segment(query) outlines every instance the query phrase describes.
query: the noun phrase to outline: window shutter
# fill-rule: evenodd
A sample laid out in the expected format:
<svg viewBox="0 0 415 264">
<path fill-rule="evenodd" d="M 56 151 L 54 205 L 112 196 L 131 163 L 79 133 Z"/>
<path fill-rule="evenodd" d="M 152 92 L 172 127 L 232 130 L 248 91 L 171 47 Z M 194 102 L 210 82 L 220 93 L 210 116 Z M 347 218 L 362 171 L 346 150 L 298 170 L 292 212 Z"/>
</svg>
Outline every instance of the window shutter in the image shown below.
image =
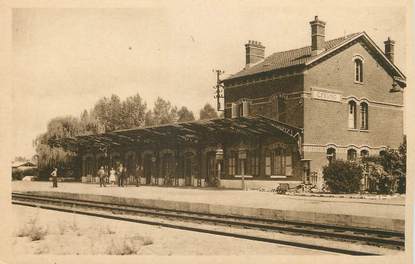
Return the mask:
<svg viewBox="0 0 415 264">
<path fill-rule="evenodd" d="M 349 109 L 348 110 L 348 127 L 352 129 L 355 129 L 356 127 L 356 105 L 352 100 L 348 105 Z"/>
<path fill-rule="evenodd" d="M 238 116 L 238 105 L 236 103 L 232 103 L 231 113 L 231 117 L 233 118 L 237 118 Z"/>
<path fill-rule="evenodd" d="M 291 152 L 288 151 L 286 154 L 285 161 L 285 168 L 286 174 L 287 176 L 291 176 L 292 174 L 292 157 Z"/>
<path fill-rule="evenodd" d="M 242 110 L 243 114 L 243 117 L 248 117 L 249 115 L 249 103 L 248 101 L 244 101 L 242 102 L 243 112 Z"/>
<path fill-rule="evenodd" d="M 271 175 L 271 158 L 269 154 L 268 152 L 265 158 L 265 174 L 267 175 Z"/>
</svg>

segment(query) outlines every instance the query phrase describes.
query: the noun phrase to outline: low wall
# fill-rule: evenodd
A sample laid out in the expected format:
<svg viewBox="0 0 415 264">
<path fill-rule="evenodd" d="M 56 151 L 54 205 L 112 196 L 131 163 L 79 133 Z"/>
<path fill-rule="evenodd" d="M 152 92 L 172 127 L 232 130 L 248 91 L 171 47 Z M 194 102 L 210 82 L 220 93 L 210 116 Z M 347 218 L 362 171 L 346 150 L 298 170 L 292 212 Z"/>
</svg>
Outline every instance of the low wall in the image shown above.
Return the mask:
<svg viewBox="0 0 415 264">
<path fill-rule="evenodd" d="M 197 203 L 188 202 L 150 199 L 144 199 L 125 197 L 76 193 L 54 192 L 38 192 L 26 192 L 32 194 L 44 195 L 52 197 L 58 197 L 91 201 L 96 201 L 110 203 L 148 207 L 163 209 L 177 210 L 191 212 L 207 213 L 231 216 L 242 216 L 267 219 L 293 221 L 341 226 L 379 229 L 384 230 L 404 232 L 405 228 L 405 220 L 397 219 L 352 215 L 338 214 L 320 213 L 290 210 L 284 210 L 265 208 L 257 208 L 233 206 L 217 204 Z"/>
<path fill-rule="evenodd" d="M 267 180 L 255 180 L 245 179 L 245 189 L 257 189 L 261 188 L 270 189 L 276 188 L 282 183 L 289 184 L 290 188 L 292 188 L 301 184 L 301 181 L 289 181 Z M 220 187 L 224 188 L 235 189 L 242 189 L 242 181 L 241 179 L 237 179 L 227 180 L 221 179 L 220 182 Z"/>
</svg>

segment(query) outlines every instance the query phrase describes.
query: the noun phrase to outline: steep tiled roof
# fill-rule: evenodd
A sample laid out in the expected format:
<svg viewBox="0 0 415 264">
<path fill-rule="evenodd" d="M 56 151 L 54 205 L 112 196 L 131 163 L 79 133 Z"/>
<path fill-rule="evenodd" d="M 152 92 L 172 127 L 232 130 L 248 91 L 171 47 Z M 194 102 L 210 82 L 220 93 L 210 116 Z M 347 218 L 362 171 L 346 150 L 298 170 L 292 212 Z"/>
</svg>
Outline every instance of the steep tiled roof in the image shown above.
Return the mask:
<svg viewBox="0 0 415 264">
<path fill-rule="evenodd" d="M 325 51 L 315 56 L 311 56 L 311 46 L 304 47 L 297 49 L 290 50 L 281 52 L 277 52 L 267 57 L 262 61 L 227 78 L 227 80 L 249 75 L 252 75 L 257 73 L 280 69 L 304 64 L 313 59 L 323 54 L 328 52 L 332 49 L 342 44 L 352 38 L 360 34 L 361 32 L 350 34 L 342 37 L 327 41 L 324 43 L 324 47 Z"/>
</svg>

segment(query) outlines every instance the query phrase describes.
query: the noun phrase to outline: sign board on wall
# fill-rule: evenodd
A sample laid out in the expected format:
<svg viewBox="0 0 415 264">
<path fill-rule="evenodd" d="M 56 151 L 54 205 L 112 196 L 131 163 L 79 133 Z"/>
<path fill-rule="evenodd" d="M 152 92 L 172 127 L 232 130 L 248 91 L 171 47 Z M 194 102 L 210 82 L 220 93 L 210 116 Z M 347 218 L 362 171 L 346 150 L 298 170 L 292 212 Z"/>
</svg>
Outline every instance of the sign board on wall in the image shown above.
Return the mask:
<svg viewBox="0 0 415 264">
<path fill-rule="evenodd" d="M 328 101 L 340 102 L 341 100 L 341 94 L 329 91 L 313 90 L 312 91 L 312 98 L 315 99 L 323 100 Z"/>
</svg>

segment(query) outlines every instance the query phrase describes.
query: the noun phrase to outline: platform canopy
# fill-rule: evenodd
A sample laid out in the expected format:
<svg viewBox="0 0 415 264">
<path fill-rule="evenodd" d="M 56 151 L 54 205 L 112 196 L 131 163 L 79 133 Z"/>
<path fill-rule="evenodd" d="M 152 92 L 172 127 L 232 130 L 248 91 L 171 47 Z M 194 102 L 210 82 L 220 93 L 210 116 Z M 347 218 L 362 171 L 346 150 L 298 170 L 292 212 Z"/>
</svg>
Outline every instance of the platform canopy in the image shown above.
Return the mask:
<svg viewBox="0 0 415 264">
<path fill-rule="evenodd" d="M 79 147 L 89 146 L 98 148 L 123 146 L 132 144 L 139 145 L 146 145 L 154 143 L 159 143 L 168 140 L 175 140 L 179 143 L 198 143 L 202 141 L 219 141 L 231 136 L 252 137 L 270 136 L 281 137 L 297 142 L 302 140 L 302 129 L 294 127 L 278 121 L 261 116 L 255 116 L 253 117 L 223 118 L 203 120 L 146 127 L 118 130 L 105 133 L 49 140 L 49 145 L 53 147 L 62 147 L 66 149 L 75 150 Z"/>
</svg>

